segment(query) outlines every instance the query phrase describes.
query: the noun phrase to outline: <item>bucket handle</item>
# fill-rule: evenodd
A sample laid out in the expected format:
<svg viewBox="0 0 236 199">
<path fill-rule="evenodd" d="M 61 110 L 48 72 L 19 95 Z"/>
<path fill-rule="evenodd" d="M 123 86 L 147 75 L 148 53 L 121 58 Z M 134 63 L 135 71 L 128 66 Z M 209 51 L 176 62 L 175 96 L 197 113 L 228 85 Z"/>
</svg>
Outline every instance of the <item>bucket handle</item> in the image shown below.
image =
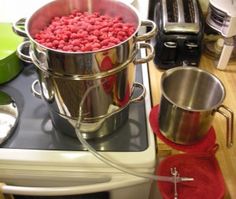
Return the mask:
<svg viewBox="0 0 236 199">
<path fill-rule="evenodd" d="M 149 40 L 156 35 L 157 31 L 157 27 L 155 23 L 153 21 L 149 20 L 145 20 L 141 21 L 141 26 L 151 27 L 151 30 L 148 32 L 144 34 L 136 36 L 135 40 L 137 41 L 135 42 L 141 41 L 145 41 Z"/>
<path fill-rule="evenodd" d="M 24 27 L 25 27 L 26 18 L 22 18 L 18 20 L 14 22 L 13 21 L 12 27 L 13 31 L 18 35 L 22 37 L 27 37 L 26 31 L 23 29 L 21 28 Z"/>
<path fill-rule="evenodd" d="M 226 146 L 229 148 L 233 146 L 234 130 L 233 122 L 234 120 L 234 114 L 232 110 L 226 106 L 224 105 L 220 105 L 217 109 L 216 111 L 225 117 L 226 121 Z M 222 109 L 224 110 L 221 110 Z"/>
</svg>

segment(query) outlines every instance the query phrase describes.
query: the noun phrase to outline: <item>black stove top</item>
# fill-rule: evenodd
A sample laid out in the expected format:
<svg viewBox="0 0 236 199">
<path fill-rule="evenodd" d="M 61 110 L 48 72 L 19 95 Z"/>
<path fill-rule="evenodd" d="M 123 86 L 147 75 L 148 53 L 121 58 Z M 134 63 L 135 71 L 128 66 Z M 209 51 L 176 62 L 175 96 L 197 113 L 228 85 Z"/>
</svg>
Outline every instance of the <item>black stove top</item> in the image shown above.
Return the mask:
<svg viewBox="0 0 236 199">
<path fill-rule="evenodd" d="M 52 124 L 49 114 L 47 106 L 42 99 L 39 99 L 33 96 L 31 92 L 31 85 L 37 78 L 35 67 L 32 65 L 27 65 L 23 70 L 20 75 L 10 82 L 0 86 L 0 90 L 5 92 L 15 100 L 19 110 L 19 120 L 17 126 L 12 134 L 0 147 L 1 148 L 23 149 L 44 150 L 65 150 L 69 151 L 80 150 L 85 150 L 82 144 L 75 138 L 56 131 Z M 113 133 L 105 137 L 89 140 L 89 143 L 98 151 L 132 152 L 143 151 L 148 147 L 147 134 L 147 129 L 145 107 L 145 101 L 131 104 L 129 108 L 129 118 L 125 124 Z M 142 66 L 136 66 L 136 81 L 142 83 Z"/>
</svg>

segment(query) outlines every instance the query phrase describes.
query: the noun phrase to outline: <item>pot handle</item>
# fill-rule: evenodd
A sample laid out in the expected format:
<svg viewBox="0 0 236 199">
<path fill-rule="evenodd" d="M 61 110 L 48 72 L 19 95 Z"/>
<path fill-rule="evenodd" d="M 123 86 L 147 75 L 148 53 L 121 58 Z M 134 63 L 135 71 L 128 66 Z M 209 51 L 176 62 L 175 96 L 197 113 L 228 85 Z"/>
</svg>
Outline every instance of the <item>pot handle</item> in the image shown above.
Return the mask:
<svg viewBox="0 0 236 199">
<path fill-rule="evenodd" d="M 234 125 L 233 127 L 234 123 L 233 124 L 234 120 L 234 115 L 233 111 L 228 108 L 228 107 L 224 105 L 220 105 L 217 109 L 216 111 L 222 115 L 226 118 L 226 146 L 229 148 L 233 146 L 234 130 Z M 222 109 L 224 110 L 221 110 Z"/>
<path fill-rule="evenodd" d="M 32 61 L 31 57 L 23 52 L 25 48 L 26 50 L 27 48 L 27 52 L 28 50 L 29 52 L 30 42 L 29 40 L 22 42 L 17 48 L 16 52 L 18 57 L 23 61 L 28 63 L 32 63 Z"/>
<path fill-rule="evenodd" d="M 15 22 L 13 22 L 12 27 L 13 31 L 18 35 L 22 37 L 27 37 L 27 35 L 24 29 L 22 29 L 22 27 L 24 28 L 25 26 L 26 18 L 22 18 L 20 19 Z"/>
<path fill-rule="evenodd" d="M 115 110 L 109 114 L 108 113 L 105 117 L 107 118 L 111 116 L 120 112 L 130 105 L 132 103 L 136 103 L 140 102 L 145 98 L 146 90 L 143 84 L 136 82 L 135 81 L 133 85 L 133 89 L 132 96 L 133 94 L 135 89 L 138 88 L 142 91 L 137 95 L 139 96 L 136 96 L 130 99 L 128 103 L 123 107 L 119 108 Z"/>
<path fill-rule="evenodd" d="M 134 97 L 134 98 L 130 100 L 128 104 L 132 103 L 136 103 L 141 101 L 145 98 L 146 90 L 143 84 L 136 82 L 135 81 L 133 85 L 134 89 L 137 88 L 141 89 L 141 93 L 136 97 Z"/>
<path fill-rule="evenodd" d="M 153 21 L 149 20 L 145 20 L 141 21 L 141 26 L 151 27 L 151 30 L 148 32 L 142 35 L 139 35 L 135 37 L 136 41 L 145 41 L 149 40 L 156 35 L 157 31 L 157 27 L 155 23 Z"/>
<path fill-rule="evenodd" d="M 40 99 L 42 98 L 42 93 L 36 90 L 36 86 L 39 85 L 39 80 L 35 80 L 32 84 L 31 87 L 31 91 L 33 95 L 34 96 Z"/>
<path fill-rule="evenodd" d="M 143 49 L 141 48 L 145 49 L 149 49 L 149 51 L 147 51 L 147 56 L 143 58 L 138 58 L 134 60 L 134 64 L 141 64 L 146 63 L 150 61 L 154 58 L 154 49 L 152 45 L 148 43 L 138 43 L 139 47 L 138 45 L 138 49 Z"/>
</svg>

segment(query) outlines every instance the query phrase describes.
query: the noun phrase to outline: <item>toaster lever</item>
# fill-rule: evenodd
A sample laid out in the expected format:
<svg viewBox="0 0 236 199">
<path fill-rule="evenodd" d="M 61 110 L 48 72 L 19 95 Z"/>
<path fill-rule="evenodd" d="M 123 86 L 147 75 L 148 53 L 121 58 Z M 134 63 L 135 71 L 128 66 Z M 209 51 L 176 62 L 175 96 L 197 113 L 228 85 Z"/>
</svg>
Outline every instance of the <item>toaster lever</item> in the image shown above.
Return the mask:
<svg viewBox="0 0 236 199">
<path fill-rule="evenodd" d="M 169 42 L 164 42 L 164 46 L 168 48 L 176 48 L 177 47 L 177 43 L 172 41 L 167 41 Z"/>
<path fill-rule="evenodd" d="M 198 44 L 191 42 L 187 42 L 186 45 L 189 49 L 193 48 L 197 48 L 198 46 Z"/>
</svg>

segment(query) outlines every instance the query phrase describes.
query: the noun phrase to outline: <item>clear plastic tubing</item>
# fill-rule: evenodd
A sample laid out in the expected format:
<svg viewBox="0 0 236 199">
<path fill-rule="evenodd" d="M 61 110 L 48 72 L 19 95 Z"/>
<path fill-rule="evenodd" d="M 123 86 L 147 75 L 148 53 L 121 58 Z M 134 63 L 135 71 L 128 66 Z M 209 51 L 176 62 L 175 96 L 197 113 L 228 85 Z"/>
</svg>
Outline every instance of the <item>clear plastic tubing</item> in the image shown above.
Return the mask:
<svg viewBox="0 0 236 199">
<path fill-rule="evenodd" d="M 87 148 L 87 150 L 91 153 L 97 158 L 106 164 L 118 170 L 128 174 L 131 175 L 138 177 L 145 178 L 152 180 L 158 181 L 162 181 L 174 183 L 175 181 L 176 180 L 176 182 L 191 181 L 195 180 L 194 179 L 190 177 L 178 177 L 175 179 L 173 176 L 165 176 L 155 175 L 144 173 L 136 172 L 123 166 L 119 165 L 102 154 L 97 152 L 89 143 L 85 140 L 80 132 L 80 126 L 82 119 L 82 110 L 83 104 L 86 98 L 86 97 L 91 90 L 99 86 L 97 85 L 95 85 L 88 88 L 82 98 L 79 107 L 79 116 L 75 126 L 75 129 L 76 135 L 79 140 L 83 145 L 83 146 Z"/>
</svg>

